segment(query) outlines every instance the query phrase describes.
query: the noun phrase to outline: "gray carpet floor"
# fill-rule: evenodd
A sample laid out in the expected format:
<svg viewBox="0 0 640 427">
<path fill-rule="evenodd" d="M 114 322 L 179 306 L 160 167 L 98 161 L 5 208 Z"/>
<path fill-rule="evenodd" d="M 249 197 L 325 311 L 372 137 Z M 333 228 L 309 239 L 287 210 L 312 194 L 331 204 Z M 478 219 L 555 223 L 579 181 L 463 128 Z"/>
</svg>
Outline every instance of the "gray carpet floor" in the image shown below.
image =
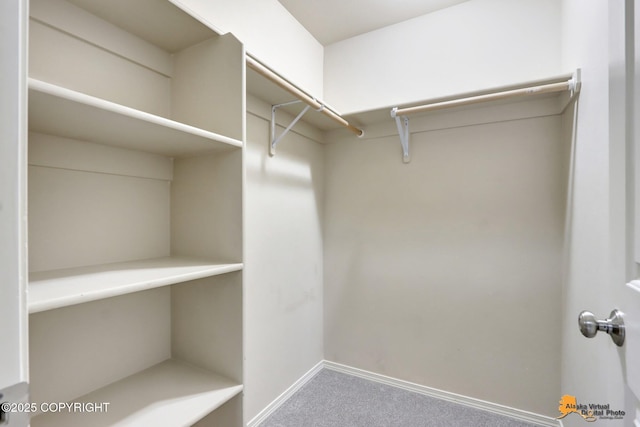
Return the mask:
<svg viewBox="0 0 640 427">
<path fill-rule="evenodd" d="M 536 425 L 457 404 L 330 370 L 323 369 L 285 402 L 282 406 L 261 423 L 259 427 L 508 427 L 537 427 Z"/>
</svg>

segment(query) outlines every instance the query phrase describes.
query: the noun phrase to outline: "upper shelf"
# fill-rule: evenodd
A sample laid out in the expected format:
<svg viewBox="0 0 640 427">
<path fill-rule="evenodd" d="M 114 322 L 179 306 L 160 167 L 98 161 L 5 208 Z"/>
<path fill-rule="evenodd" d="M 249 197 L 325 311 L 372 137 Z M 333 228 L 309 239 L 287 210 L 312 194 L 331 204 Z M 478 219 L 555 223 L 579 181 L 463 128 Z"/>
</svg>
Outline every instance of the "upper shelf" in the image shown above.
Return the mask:
<svg viewBox="0 0 640 427">
<path fill-rule="evenodd" d="M 132 149 L 174 157 L 185 157 L 205 152 L 226 150 L 243 146 L 241 141 L 108 101 L 54 85 L 33 79 L 29 79 L 29 127 L 32 131 L 64 137 Z"/>
<path fill-rule="evenodd" d="M 106 1 L 88 0 L 67 0 L 70 2 L 114 25 L 123 29 L 171 53 L 176 52 L 210 38 L 214 32 L 220 34 L 218 30 L 191 11 L 186 12 L 184 6 L 180 6 L 172 0 L 165 1 L 149 0 L 110 0 Z"/>
<path fill-rule="evenodd" d="M 182 257 L 168 257 L 152 259 L 65 269 L 31 273 L 29 284 L 29 312 L 33 313 L 130 293 L 212 276 L 241 270 L 244 266 L 240 263 L 232 264 L 219 264 Z"/>
</svg>

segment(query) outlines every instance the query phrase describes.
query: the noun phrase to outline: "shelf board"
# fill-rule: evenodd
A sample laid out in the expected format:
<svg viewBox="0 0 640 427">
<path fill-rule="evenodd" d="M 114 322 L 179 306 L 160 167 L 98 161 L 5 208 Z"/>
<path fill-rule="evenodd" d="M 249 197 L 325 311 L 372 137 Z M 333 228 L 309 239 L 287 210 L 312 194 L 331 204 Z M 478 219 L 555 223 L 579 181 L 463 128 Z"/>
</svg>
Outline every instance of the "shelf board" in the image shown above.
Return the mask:
<svg viewBox="0 0 640 427">
<path fill-rule="evenodd" d="M 34 313 L 145 290 L 241 270 L 244 264 L 215 264 L 211 262 L 179 257 L 167 257 L 152 259 L 56 270 L 31 273 L 29 285 L 29 312 Z"/>
<path fill-rule="evenodd" d="M 122 427 L 129 426 L 190 426 L 210 413 L 241 392 L 244 387 L 228 379 L 179 361 L 170 359 L 143 371 L 81 397 L 73 402 L 95 403 L 108 402 L 107 412 L 72 412 L 44 413 L 31 419 L 31 426 L 62 427 L 87 426 L 97 427 L 114 426 Z"/>
<path fill-rule="evenodd" d="M 79 140 L 126 148 L 174 157 L 184 157 L 202 153 L 229 150 L 243 145 L 241 141 L 118 104 L 61 87 L 34 79 L 29 79 L 29 130 Z"/>
</svg>

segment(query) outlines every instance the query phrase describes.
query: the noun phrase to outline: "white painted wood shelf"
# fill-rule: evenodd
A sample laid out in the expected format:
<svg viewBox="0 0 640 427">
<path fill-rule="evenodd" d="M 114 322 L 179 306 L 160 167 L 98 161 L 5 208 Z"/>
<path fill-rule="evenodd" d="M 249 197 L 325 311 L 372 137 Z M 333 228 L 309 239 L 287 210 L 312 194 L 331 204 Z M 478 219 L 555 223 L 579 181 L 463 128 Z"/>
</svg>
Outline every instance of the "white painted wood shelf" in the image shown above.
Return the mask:
<svg viewBox="0 0 640 427">
<path fill-rule="evenodd" d="M 35 79 L 29 79 L 29 130 L 79 140 L 126 148 L 173 157 L 185 157 L 203 153 L 229 150 L 243 145 L 241 141 L 155 115 L 118 104 Z"/>
<path fill-rule="evenodd" d="M 160 426 L 167 427 L 190 426 L 242 392 L 243 386 L 231 380 L 177 360 L 171 359 L 85 395 L 73 402 L 95 403 L 108 402 L 107 412 L 93 412 L 76 413 L 64 411 L 57 413 L 44 413 L 35 417 L 31 421 L 32 427 L 61 427 L 88 426 L 97 427 L 116 426 L 120 427 L 131 426 Z"/>
<path fill-rule="evenodd" d="M 180 257 L 161 258 L 57 270 L 31 273 L 29 285 L 29 312 L 34 313 L 145 290 L 241 270 L 244 265 L 240 263 L 224 264 L 217 264 L 206 261 Z"/>
</svg>

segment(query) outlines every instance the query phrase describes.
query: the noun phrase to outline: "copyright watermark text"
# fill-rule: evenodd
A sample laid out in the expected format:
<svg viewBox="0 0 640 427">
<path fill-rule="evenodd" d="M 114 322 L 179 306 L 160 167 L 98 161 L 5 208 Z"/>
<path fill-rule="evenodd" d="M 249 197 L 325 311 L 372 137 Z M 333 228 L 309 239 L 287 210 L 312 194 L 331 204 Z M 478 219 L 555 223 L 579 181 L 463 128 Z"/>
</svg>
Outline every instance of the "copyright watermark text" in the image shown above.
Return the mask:
<svg viewBox="0 0 640 427">
<path fill-rule="evenodd" d="M 47 413 L 104 413 L 108 412 L 110 402 L 55 402 L 33 403 L 27 403 L 21 402 L 17 403 L 7 402 L 3 402 L 0 406 L 1 411 L 5 413 L 34 413 L 38 412 Z"/>
</svg>

